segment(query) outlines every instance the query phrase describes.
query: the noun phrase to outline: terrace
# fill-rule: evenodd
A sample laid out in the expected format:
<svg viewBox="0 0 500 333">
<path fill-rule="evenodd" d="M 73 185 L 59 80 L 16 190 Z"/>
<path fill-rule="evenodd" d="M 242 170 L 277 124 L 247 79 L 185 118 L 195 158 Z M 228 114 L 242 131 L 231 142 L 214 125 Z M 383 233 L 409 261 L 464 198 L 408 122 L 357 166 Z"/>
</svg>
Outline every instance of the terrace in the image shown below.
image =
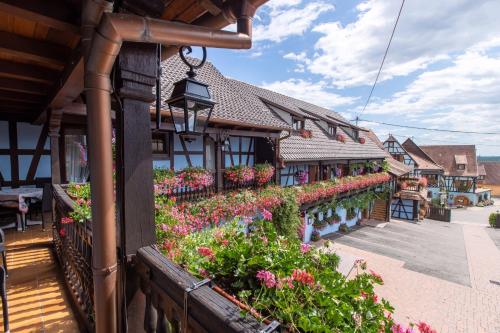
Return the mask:
<svg viewBox="0 0 500 333">
<path fill-rule="evenodd" d="M 153 1 L 127 0 L 114 4 L 101 0 L 67 1 L 23 4 L 3 0 L 0 10 L 13 23 L 0 51 L 1 100 L 11 100 L 0 107 L 1 186 L 13 190 L 45 184 L 42 213 L 54 212 L 47 222 L 48 232 L 37 233 L 38 226 L 28 225 L 26 233 L 14 231 L 6 233 L 9 274 L 7 288 L 11 328 L 101 332 L 168 332 L 221 332 L 274 331 L 280 326 L 291 331 L 313 331 L 326 324 L 345 330 L 360 320 L 365 328 L 390 328 L 392 321 L 386 316 L 387 304 L 374 301 L 373 284 L 381 282 L 375 274 L 364 273 L 349 281 L 336 271 L 337 256 L 311 250 L 306 243 L 316 227 L 310 218 L 317 213 L 317 221 L 332 221 L 331 229 L 347 223 L 354 224 L 370 211 L 372 201 L 384 195 L 389 176 L 382 169 L 384 155 L 362 132 L 341 119 L 325 117 L 326 110 L 298 101 L 277 101 L 272 105 L 286 104 L 305 117 L 299 131 L 263 103 L 262 96 L 236 87 L 236 83 L 223 77 L 210 63 L 193 63 L 198 60 L 186 57 L 187 45 L 241 49 L 251 47 L 252 15 L 266 1 Z M 283 306 L 266 304 L 283 290 L 284 302 L 296 301 L 289 291 L 300 290 L 302 300 L 339 293 L 346 312 L 339 317 L 331 310 L 338 305 L 331 303 L 322 305 L 319 299 L 308 303 L 307 310 L 325 313 L 319 324 L 297 310 L 286 313 Z M 294 161 L 292 145 L 323 147 L 310 156 Z M 250 261 L 270 253 L 278 259 L 283 251 L 297 261 L 293 266 L 286 262 Z M 34 201 L 18 195 L 18 216 L 35 209 Z M 231 281 L 228 276 L 237 276 L 238 268 L 230 258 L 236 254 L 247 255 L 240 279 Z M 30 310 L 30 321 L 21 314 L 35 298 L 42 307 Z M 30 242 L 40 238 L 43 245 L 16 248 L 20 239 Z M 237 32 L 221 31 L 224 26 L 237 22 Z M 218 238 L 221 232 L 225 239 L 239 239 L 226 247 Z M 191 67 L 186 78 L 186 64 Z"/>
</svg>

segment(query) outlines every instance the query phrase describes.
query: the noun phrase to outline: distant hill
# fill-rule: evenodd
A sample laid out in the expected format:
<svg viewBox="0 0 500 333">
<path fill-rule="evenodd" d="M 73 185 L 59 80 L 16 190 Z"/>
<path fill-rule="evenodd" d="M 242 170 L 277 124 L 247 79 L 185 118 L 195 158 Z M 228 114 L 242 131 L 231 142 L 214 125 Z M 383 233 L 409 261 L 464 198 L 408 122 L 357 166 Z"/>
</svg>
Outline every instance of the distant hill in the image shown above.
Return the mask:
<svg viewBox="0 0 500 333">
<path fill-rule="evenodd" d="M 492 161 L 500 162 L 500 156 L 478 156 L 478 160 L 479 162 Z"/>
</svg>

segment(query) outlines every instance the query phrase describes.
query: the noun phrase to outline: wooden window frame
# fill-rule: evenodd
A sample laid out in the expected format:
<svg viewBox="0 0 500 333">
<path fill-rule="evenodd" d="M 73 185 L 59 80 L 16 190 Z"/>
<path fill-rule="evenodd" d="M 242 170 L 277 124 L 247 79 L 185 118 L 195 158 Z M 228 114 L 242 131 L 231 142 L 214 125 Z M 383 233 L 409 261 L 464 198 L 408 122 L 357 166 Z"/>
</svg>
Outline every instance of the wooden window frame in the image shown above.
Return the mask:
<svg viewBox="0 0 500 333">
<path fill-rule="evenodd" d="M 171 150 L 170 145 L 172 144 L 169 133 L 165 132 L 158 132 L 156 133 L 152 133 L 152 149 L 153 159 L 156 160 L 169 160 L 170 158 L 170 154 Z M 162 140 L 163 142 L 163 150 L 154 150 L 153 145 L 156 140 Z"/>
<path fill-rule="evenodd" d="M 296 117 L 292 117 L 292 129 L 295 131 L 299 131 L 304 129 L 305 127 L 305 119 Z M 296 129 L 296 124 L 298 124 L 297 128 Z"/>
</svg>

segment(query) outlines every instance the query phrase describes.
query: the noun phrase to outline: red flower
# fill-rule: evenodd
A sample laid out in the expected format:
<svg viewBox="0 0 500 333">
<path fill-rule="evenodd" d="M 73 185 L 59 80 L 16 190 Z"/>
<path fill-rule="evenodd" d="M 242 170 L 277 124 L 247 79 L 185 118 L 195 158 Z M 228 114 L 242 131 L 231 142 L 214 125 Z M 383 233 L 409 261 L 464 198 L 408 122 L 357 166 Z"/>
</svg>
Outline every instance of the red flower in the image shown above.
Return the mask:
<svg viewBox="0 0 500 333">
<path fill-rule="evenodd" d="M 61 237 L 63 238 L 66 237 L 66 230 L 65 228 L 61 228 L 59 231 L 60 238 Z"/>
<path fill-rule="evenodd" d="M 377 273 L 372 270 L 370 270 L 370 274 L 374 277 L 377 282 L 382 283 L 383 283 L 383 280 L 381 276 Z"/>
<path fill-rule="evenodd" d="M 74 220 L 70 217 L 63 217 L 61 220 L 61 224 L 69 224 L 74 222 Z"/>
<path fill-rule="evenodd" d="M 418 328 L 421 333 L 437 333 L 437 331 L 431 327 L 431 326 L 424 322 L 419 322 L 417 325 Z"/>
<path fill-rule="evenodd" d="M 214 254 L 212 250 L 210 248 L 206 247 L 199 247 L 197 251 L 201 256 L 206 257 L 212 259 L 214 258 Z"/>
<path fill-rule="evenodd" d="M 291 276 L 292 280 L 296 281 L 308 286 L 313 287 L 314 285 L 314 276 L 306 271 L 304 270 L 298 269 L 294 269 Z"/>
<path fill-rule="evenodd" d="M 362 137 L 361 136 L 358 140 L 360 144 L 365 144 L 366 140 L 366 139 Z"/>
</svg>

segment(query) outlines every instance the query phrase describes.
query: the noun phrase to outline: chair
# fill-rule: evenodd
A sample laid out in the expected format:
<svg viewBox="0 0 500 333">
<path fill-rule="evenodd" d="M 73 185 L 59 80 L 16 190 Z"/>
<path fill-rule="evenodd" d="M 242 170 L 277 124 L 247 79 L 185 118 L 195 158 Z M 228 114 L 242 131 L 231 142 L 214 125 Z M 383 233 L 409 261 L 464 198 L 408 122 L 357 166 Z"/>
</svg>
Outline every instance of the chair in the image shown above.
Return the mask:
<svg viewBox="0 0 500 333">
<path fill-rule="evenodd" d="M 0 200 L 0 227 L 4 227 L 13 223 L 17 223 L 17 216 L 20 216 L 22 220 L 22 216 L 19 211 L 19 204 L 17 200 L 11 199 L 6 200 Z M 23 228 L 24 226 L 24 222 L 25 221 L 21 221 Z"/>
<path fill-rule="evenodd" d="M 0 293 L 2 304 L 3 314 L 4 332 L 9 333 L 10 331 L 9 324 L 8 307 L 6 291 L 6 271 L 3 266 L 0 266 Z"/>
</svg>

